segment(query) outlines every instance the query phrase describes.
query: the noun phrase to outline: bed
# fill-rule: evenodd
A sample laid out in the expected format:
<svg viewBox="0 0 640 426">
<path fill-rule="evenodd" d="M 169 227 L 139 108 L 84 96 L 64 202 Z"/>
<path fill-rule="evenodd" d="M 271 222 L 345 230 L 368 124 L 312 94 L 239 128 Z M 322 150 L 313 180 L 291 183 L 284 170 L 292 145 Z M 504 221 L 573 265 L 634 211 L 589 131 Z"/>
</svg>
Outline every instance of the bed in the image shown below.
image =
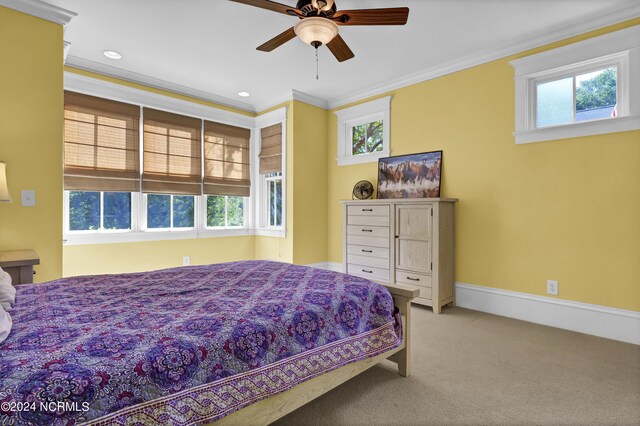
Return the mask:
<svg viewBox="0 0 640 426">
<path fill-rule="evenodd" d="M 401 375 L 409 375 L 409 303 L 415 292 L 410 287 L 385 287 L 365 279 L 326 270 L 269 261 L 244 261 L 202 266 L 185 267 L 142 273 L 67 278 L 38 285 L 18 285 L 15 305 L 11 312 L 14 323 L 10 337 L 0 345 L 0 424 L 201 424 L 268 424 L 386 358 L 396 360 Z"/>
</svg>

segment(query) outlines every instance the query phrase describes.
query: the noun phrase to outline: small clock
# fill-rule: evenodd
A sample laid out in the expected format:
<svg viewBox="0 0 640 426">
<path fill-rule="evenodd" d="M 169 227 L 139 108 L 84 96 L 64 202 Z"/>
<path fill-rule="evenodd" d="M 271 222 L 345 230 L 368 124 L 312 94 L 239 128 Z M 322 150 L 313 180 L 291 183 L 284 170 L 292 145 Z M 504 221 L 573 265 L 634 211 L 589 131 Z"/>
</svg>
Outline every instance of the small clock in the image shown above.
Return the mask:
<svg viewBox="0 0 640 426">
<path fill-rule="evenodd" d="M 367 199 L 372 198 L 374 190 L 371 182 L 363 180 L 355 184 L 352 193 L 352 199 Z"/>
</svg>

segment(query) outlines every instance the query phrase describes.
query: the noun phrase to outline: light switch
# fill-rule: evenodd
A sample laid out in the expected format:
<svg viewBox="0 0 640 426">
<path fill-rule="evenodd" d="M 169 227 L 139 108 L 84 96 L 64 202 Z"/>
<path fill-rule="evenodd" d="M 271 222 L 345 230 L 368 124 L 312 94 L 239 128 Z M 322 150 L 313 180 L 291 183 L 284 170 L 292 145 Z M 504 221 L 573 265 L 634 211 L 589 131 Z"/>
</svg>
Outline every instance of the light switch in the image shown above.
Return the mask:
<svg viewBox="0 0 640 426">
<path fill-rule="evenodd" d="M 35 191 L 33 190 L 22 190 L 21 193 L 21 205 L 24 207 L 34 207 L 36 203 L 36 198 Z"/>
</svg>

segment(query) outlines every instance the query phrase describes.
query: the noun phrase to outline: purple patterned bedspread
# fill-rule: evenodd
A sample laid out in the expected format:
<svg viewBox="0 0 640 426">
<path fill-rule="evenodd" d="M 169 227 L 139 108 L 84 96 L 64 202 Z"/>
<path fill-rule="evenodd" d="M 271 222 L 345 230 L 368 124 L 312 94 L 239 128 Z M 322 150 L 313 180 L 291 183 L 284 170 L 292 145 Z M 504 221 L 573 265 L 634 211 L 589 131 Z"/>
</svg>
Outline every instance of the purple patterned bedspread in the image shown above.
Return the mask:
<svg viewBox="0 0 640 426">
<path fill-rule="evenodd" d="M 0 346 L 0 424 L 64 425 L 90 421 L 99 424 L 195 424 L 215 420 L 249 404 L 288 389 L 303 381 L 352 362 L 377 355 L 401 345 L 401 334 L 395 322 L 392 298 L 385 288 L 368 280 L 330 271 L 267 261 L 247 261 L 203 266 L 186 267 L 143 273 L 67 278 L 43 284 L 18 286 L 16 304 L 11 313 L 15 324 L 10 335 Z"/>
</svg>

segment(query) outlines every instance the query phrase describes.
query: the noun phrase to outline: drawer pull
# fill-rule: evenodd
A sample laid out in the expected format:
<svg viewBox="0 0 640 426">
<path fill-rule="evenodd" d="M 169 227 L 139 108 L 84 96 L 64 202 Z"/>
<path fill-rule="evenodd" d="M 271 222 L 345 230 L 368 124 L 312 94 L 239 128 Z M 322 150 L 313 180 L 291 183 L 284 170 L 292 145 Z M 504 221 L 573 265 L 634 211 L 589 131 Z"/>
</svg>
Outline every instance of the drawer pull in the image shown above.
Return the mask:
<svg viewBox="0 0 640 426">
<path fill-rule="evenodd" d="M 365 212 L 371 212 L 374 210 L 372 209 L 364 209 L 363 207 L 362 211 Z"/>
<path fill-rule="evenodd" d="M 373 232 L 373 230 L 371 229 L 362 229 L 362 232 Z"/>
<path fill-rule="evenodd" d="M 420 281 L 420 279 L 418 278 L 413 278 L 408 276 L 406 277 L 408 280 L 415 281 Z"/>
<path fill-rule="evenodd" d="M 373 252 L 372 250 L 368 250 L 362 249 L 361 251 L 365 253 L 373 253 Z"/>
<path fill-rule="evenodd" d="M 368 273 L 370 274 L 374 272 L 370 270 L 369 270 L 362 269 L 362 272 Z"/>
</svg>

